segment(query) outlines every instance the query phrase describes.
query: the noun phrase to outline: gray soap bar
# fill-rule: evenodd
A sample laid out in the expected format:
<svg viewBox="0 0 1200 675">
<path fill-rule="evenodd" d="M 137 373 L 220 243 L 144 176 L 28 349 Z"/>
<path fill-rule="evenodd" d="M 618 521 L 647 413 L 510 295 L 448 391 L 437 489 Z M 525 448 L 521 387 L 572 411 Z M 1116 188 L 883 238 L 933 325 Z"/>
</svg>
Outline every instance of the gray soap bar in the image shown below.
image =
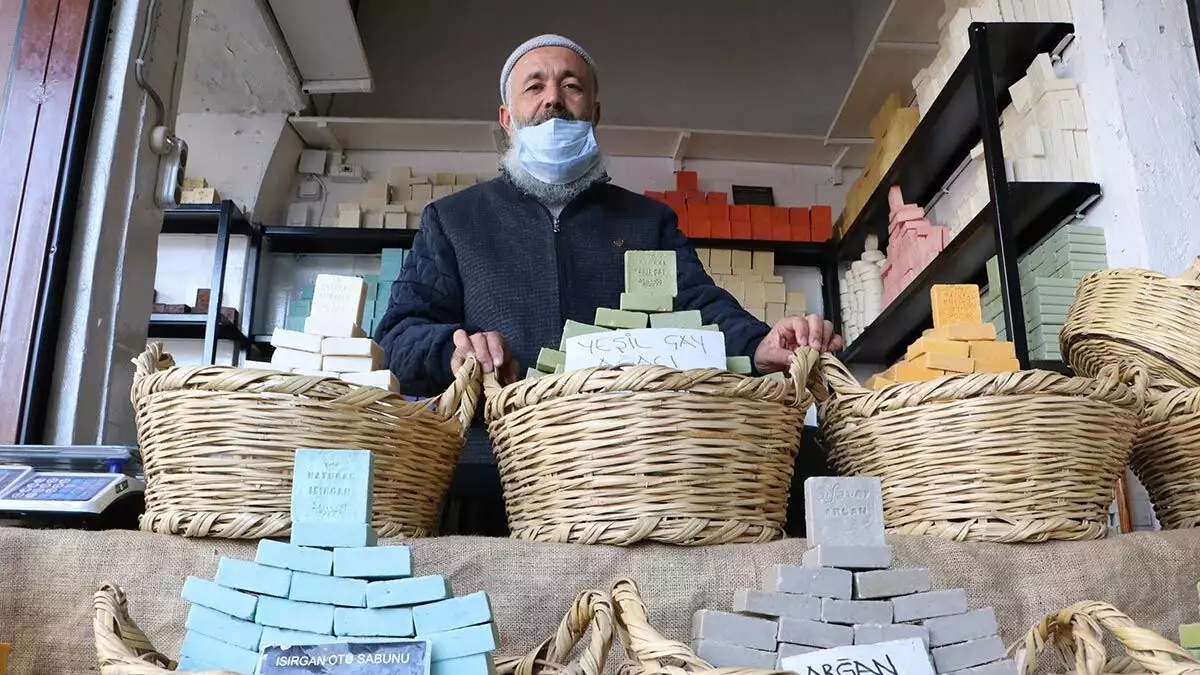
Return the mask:
<svg viewBox="0 0 1200 675">
<path fill-rule="evenodd" d="M 937 673 L 944 674 L 990 663 L 1005 658 L 1007 652 L 998 636 L 989 637 L 932 649 L 931 651 Z"/>
<path fill-rule="evenodd" d="M 822 622 L 848 625 L 863 624 L 887 624 L 892 622 L 892 605 L 889 601 L 867 600 L 843 600 L 826 598 L 822 600 Z"/>
<path fill-rule="evenodd" d="M 778 636 L 779 641 L 800 645 L 827 648 L 852 645 L 854 636 L 853 627 L 837 625 L 802 619 L 781 618 L 779 621 Z"/>
<path fill-rule="evenodd" d="M 815 477 L 804 480 L 806 539 L 809 546 L 832 545 L 884 545 L 884 526 L 880 479 L 873 477 Z"/>
<path fill-rule="evenodd" d="M 774 621 L 711 610 L 699 610 L 694 614 L 693 629 L 693 637 L 698 640 L 707 640 L 767 651 L 773 651 L 776 645 L 777 625 Z"/>
<path fill-rule="evenodd" d="M 813 596 L 746 589 L 735 592 L 733 609 L 735 612 L 770 617 L 788 617 L 815 620 L 819 620 L 821 615 L 821 600 Z"/>
<path fill-rule="evenodd" d="M 697 640 L 693 645 L 694 650 L 698 656 L 716 668 L 749 668 L 770 669 L 774 667 L 776 662 L 776 654 L 772 651 L 759 650 L 710 640 Z"/>
<path fill-rule="evenodd" d="M 764 578 L 763 589 L 767 591 L 798 594 L 843 599 L 851 599 L 852 573 L 846 570 L 826 568 L 775 565 L 767 569 Z"/>
<path fill-rule="evenodd" d="M 820 648 L 798 645 L 787 643 L 780 643 L 777 653 L 777 658 L 774 666 L 776 670 L 783 670 L 782 661 L 787 658 L 819 651 Z"/>
<path fill-rule="evenodd" d="M 956 671 L 950 675 L 1018 675 L 1018 670 L 1015 661 L 1007 659 L 983 665 Z"/>
<path fill-rule="evenodd" d="M 929 644 L 929 633 L 926 627 L 906 624 L 861 624 L 854 626 L 854 645 L 874 644 L 898 640 L 916 638 L 920 638 L 927 648 Z"/>
<path fill-rule="evenodd" d="M 867 546 L 851 545 L 820 545 L 807 551 L 802 555 L 802 564 L 807 567 L 824 567 L 854 570 L 869 570 L 886 569 L 892 565 L 892 548 L 886 545 L 871 545 Z"/>
<path fill-rule="evenodd" d="M 888 598 L 915 593 L 930 591 L 932 587 L 932 578 L 929 570 L 922 568 L 861 571 L 854 574 L 854 598 L 861 599 Z"/>
<path fill-rule="evenodd" d="M 987 637 L 998 633 L 998 626 L 993 608 L 989 607 L 965 613 L 928 619 L 921 623 L 929 630 L 929 642 L 931 646 L 936 647 Z"/>
<path fill-rule="evenodd" d="M 921 593 L 893 598 L 894 621 L 900 623 L 951 615 L 958 614 L 963 614 L 967 612 L 967 603 L 966 594 L 963 589 L 950 589 Z"/>
</svg>

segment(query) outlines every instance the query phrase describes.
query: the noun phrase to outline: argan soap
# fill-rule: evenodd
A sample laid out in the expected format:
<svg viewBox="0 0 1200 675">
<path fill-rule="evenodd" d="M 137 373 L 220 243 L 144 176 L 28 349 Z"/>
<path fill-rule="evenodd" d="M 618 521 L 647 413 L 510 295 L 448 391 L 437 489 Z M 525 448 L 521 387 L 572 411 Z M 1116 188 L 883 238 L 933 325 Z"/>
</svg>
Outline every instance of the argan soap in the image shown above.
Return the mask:
<svg viewBox="0 0 1200 675">
<path fill-rule="evenodd" d="M 1012 342 L 990 341 L 975 341 L 968 343 L 971 358 L 989 360 L 997 360 L 1016 359 L 1015 347 Z"/>
<path fill-rule="evenodd" d="M 926 353 L 939 353 L 966 358 L 970 356 L 970 348 L 968 343 L 945 340 L 929 337 L 922 337 L 915 342 L 907 349 L 906 360 L 914 361 Z"/>
</svg>

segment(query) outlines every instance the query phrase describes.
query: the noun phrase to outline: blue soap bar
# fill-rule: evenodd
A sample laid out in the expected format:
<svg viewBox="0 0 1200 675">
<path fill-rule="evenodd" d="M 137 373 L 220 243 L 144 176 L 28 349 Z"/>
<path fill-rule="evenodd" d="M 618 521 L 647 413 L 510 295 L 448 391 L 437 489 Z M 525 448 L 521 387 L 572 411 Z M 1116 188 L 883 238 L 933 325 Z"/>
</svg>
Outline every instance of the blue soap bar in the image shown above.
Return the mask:
<svg viewBox="0 0 1200 675">
<path fill-rule="evenodd" d="M 259 646 L 260 651 L 270 646 L 284 646 L 329 644 L 341 641 L 332 635 L 282 629 L 268 626 L 263 628 L 262 636 Z"/>
<path fill-rule="evenodd" d="M 491 653 L 482 653 L 455 658 L 431 662 L 430 675 L 494 675 L 495 671 L 493 659 Z"/>
<path fill-rule="evenodd" d="M 215 581 L 222 586 L 272 596 L 287 597 L 292 573 L 290 571 L 232 558 L 220 558 Z"/>
<path fill-rule="evenodd" d="M 181 655 L 191 661 L 199 660 L 219 670 L 228 670 L 247 675 L 251 675 L 256 671 L 259 657 L 258 652 L 231 645 L 193 631 L 187 631 L 181 647 Z"/>
<path fill-rule="evenodd" d="M 347 607 L 364 607 L 368 582 L 364 580 L 319 575 L 296 571 L 293 575 L 289 598 L 295 600 Z"/>
<path fill-rule="evenodd" d="M 414 607 L 413 612 L 416 630 L 421 635 L 448 631 L 454 629 L 486 623 L 493 619 L 488 595 L 483 592 L 476 592 L 468 595 Z"/>
<path fill-rule="evenodd" d="M 230 644 L 252 650 L 257 650 L 261 637 L 262 627 L 252 622 L 236 618 L 199 605 L 194 605 L 190 608 L 185 625 L 186 629 Z"/>
<path fill-rule="evenodd" d="M 374 546 L 377 541 L 376 533 L 370 525 L 364 523 L 356 524 L 292 522 L 291 543 L 295 545 L 324 548 L 353 547 L 361 547 Z"/>
<path fill-rule="evenodd" d="M 333 606 L 267 597 L 262 597 L 259 601 L 254 621 L 262 625 L 320 634 L 332 634 L 333 618 Z"/>
<path fill-rule="evenodd" d="M 394 637 L 410 637 L 414 635 L 413 611 L 406 608 L 364 609 L 339 608 L 334 609 L 334 633 L 339 636 Z"/>
<path fill-rule="evenodd" d="M 264 565 L 315 574 L 329 575 L 332 568 L 333 557 L 330 551 L 314 548 L 305 547 L 267 539 L 259 540 L 256 562 Z"/>
<path fill-rule="evenodd" d="M 499 637 L 494 624 L 486 624 L 456 629 L 450 631 L 428 634 L 420 634 L 417 638 L 428 640 L 431 645 L 431 661 L 441 661 L 476 654 L 494 651 L 498 647 Z"/>
<path fill-rule="evenodd" d="M 220 670 L 222 669 L 189 654 L 181 654 L 175 672 L 199 672 Z"/>
<path fill-rule="evenodd" d="M 441 574 L 404 579 L 370 582 L 367 589 L 367 607 L 373 608 L 416 605 L 444 599 L 451 596 L 449 584 Z"/>
<path fill-rule="evenodd" d="M 227 588 L 207 579 L 190 576 L 185 581 L 181 595 L 184 600 L 193 604 L 206 607 L 240 619 L 252 620 L 257 602 L 256 596 Z"/>
<path fill-rule="evenodd" d="M 373 454 L 365 450 L 337 450 L 297 449 L 295 456 L 291 502 L 292 521 L 306 523 L 369 523 L 372 516 Z"/>
<path fill-rule="evenodd" d="M 407 546 L 385 546 L 383 547 L 370 547 L 338 548 L 333 551 L 333 575 L 340 577 L 350 577 L 362 579 L 394 579 L 408 577 L 412 575 L 411 549 Z"/>
</svg>

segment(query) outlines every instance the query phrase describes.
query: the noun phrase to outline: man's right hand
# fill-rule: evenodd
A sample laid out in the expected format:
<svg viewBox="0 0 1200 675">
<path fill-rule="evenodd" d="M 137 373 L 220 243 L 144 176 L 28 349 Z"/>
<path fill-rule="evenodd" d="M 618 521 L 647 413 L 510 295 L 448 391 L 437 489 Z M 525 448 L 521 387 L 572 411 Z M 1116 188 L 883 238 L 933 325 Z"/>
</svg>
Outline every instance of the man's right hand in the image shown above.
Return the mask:
<svg viewBox="0 0 1200 675">
<path fill-rule="evenodd" d="M 506 384 L 516 380 L 517 363 L 510 357 L 508 341 L 498 332 L 492 331 L 469 334 L 464 330 L 459 329 L 452 335 L 455 348 L 451 361 L 451 369 L 456 372 L 470 356 L 476 357 L 486 374 L 498 370 L 502 382 Z"/>
</svg>

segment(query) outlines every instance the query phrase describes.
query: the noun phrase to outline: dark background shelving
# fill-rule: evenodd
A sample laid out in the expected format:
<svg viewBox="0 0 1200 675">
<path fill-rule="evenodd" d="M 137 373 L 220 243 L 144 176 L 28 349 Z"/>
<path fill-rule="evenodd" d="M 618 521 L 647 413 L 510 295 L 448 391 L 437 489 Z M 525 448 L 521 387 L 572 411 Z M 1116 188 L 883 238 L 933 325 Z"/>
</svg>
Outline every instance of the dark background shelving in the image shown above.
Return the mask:
<svg viewBox="0 0 1200 675">
<path fill-rule="evenodd" d="M 153 313 L 150 318 L 148 337 L 156 339 L 204 339 L 207 315 L 203 314 L 181 314 Z M 219 340 L 234 340 L 241 344 L 247 342 L 247 337 L 235 326 L 222 319 L 217 326 Z"/>
<path fill-rule="evenodd" d="M 270 252 L 277 253 L 308 254 L 320 253 L 327 254 L 378 254 L 387 248 L 411 248 L 418 230 L 380 229 L 363 229 L 311 227 L 265 226 L 261 228 L 264 240 L 268 243 Z"/>
<path fill-rule="evenodd" d="M 798 242 L 722 239 L 688 239 L 697 248 L 707 248 L 745 250 L 761 250 L 774 252 L 776 265 L 811 267 L 823 267 L 834 253 L 832 242 Z"/>
<path fill-rule="evenodd" d="M 161 234 L 216 234 L 222 207 L 222 204 L 187 204 L 165 211 Z M 252 234 L 254 226 L 238 211 L 230 221 L 230 235 L 248 236 Z"/>
</svg>

